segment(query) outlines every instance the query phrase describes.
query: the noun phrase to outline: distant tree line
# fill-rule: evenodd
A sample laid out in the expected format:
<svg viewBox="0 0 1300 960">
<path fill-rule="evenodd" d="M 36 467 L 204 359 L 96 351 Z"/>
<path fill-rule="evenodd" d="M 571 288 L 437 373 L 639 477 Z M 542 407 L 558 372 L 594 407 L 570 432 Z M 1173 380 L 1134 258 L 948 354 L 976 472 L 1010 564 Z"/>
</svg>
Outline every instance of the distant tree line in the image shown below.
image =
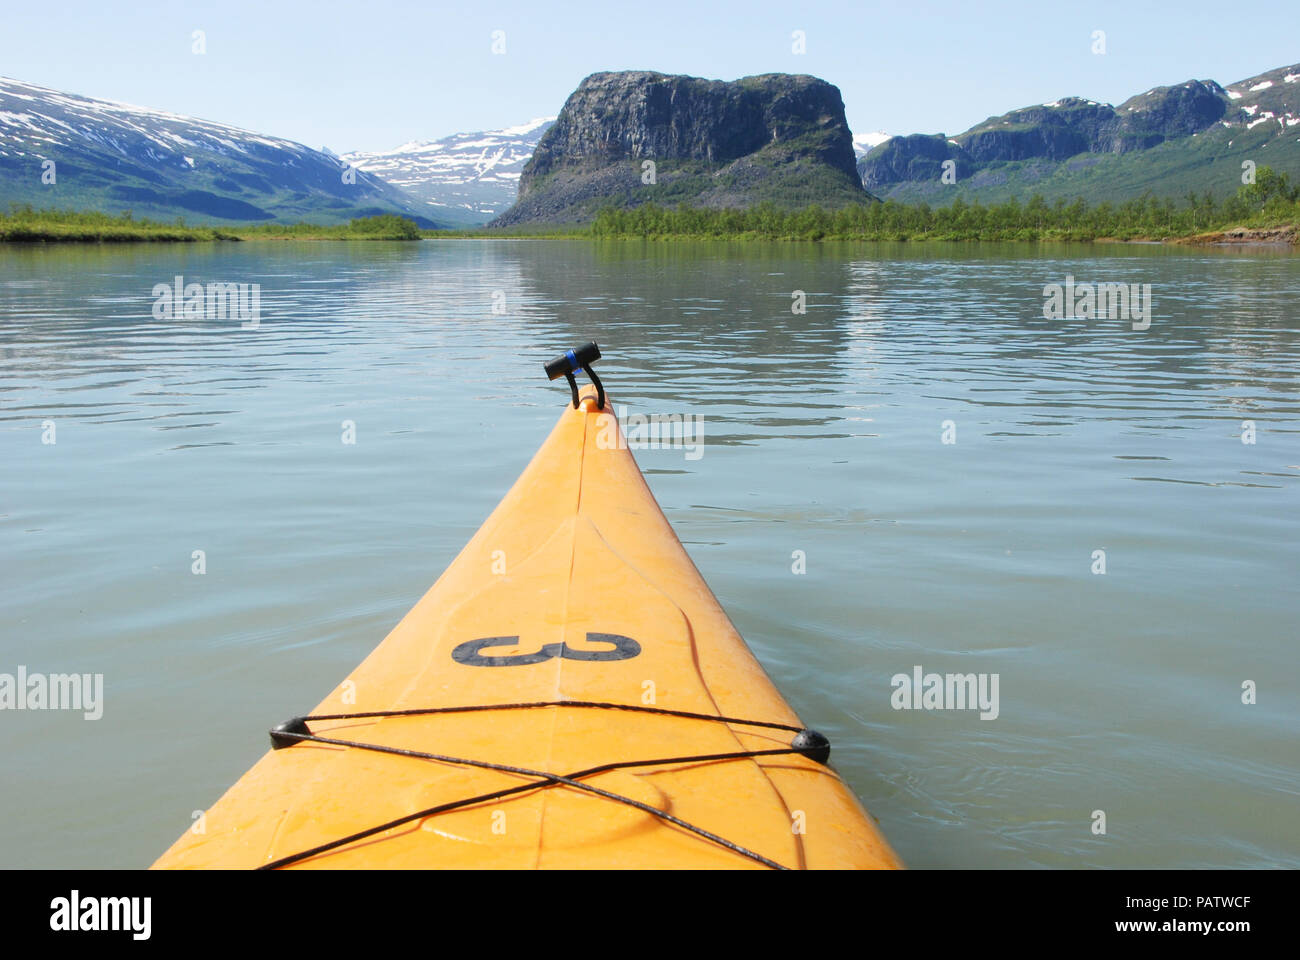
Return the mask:
<svg viewBox="0 0 1300 960">
<path fill-rule="evenodd" d="M 888 201 L 828 210 L 816 205 L 799 210 L 783 210 L 768 202 L 746 209 L 668 208 L 651 204 L 630 208 L 605 207 L 596 216 L 590 231 L 597 237 L 749 237 L 765 239 L 857 239 L 880 240 L 938 239 L 1025 240 L 1052 239 L 1071 240 L 1184 237 L 1237 225 L 1260 226 L 1300 222 L 1300 188 L 1292 186 L 1286 175 L 1261 166 L 1253 183 L 1241 186 L 1235 195 L 1221 201 L 1208 192 L 1199 197 L 1190 192 L 1181 203 L 1147 194 L 1121 204 L 1054 201 L 1049 203 L 1037 194 L 1023 204 L 1013 199 L 992 206 L 958 200 L 945 207 Z"/>
</svg>

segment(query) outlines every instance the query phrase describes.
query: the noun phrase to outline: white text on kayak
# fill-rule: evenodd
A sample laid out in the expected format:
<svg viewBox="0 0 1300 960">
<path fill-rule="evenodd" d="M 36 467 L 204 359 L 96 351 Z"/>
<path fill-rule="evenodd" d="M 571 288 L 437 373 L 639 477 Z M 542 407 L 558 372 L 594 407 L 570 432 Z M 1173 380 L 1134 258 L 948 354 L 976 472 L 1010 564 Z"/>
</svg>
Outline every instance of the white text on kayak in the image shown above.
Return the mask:
<svg viewBox="0 0 1300 960">
<path fill-rule="evenodd" d="M 681 449 L 685 451 L 685 459 L 692 461 L 702 458 L 704 443 L 704 417 L 699 414 L 628 414 L 625 406 L 619 406 L 617 419 L 602 413 L 597 420 L 598 429 L 597 444 L 600 449 Z"/>
<path fill-rule="evenodd" d="M 68 897 L 54 898 L 51 902 L 50 929 L 61 932 L 94 931 L 101 932 L 130 931 L 134 940 L 148 940 L 151 935 L 151 897 L 82 897 L 75 888 Z"/>
<path fill-rule="evenodd" d="M 891 677 L 891 685 L 894 689 L 890 705 L 896 710 L 979 710 L 981 720 L 995 720 L 999 714 L 999 674 L 952 674 L 924 673 L 921 665 L 915 665 L 911 675 L 900 673 Z"/>
<path fill-rule="evenodd" d="M 15 674 L 0 673 L 0 710 L 81 710 L 87 720 L 99 720 L 103 714 L 103 674 L 28 673 L 26 666 L 19 665 Z"/>
</svg>

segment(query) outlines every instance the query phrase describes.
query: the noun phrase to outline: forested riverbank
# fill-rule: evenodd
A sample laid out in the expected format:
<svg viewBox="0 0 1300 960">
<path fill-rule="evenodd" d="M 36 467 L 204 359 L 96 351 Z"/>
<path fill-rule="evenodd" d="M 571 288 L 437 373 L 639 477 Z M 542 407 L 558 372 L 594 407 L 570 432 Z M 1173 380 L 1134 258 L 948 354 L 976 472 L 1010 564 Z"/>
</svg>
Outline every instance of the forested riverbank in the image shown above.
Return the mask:
<svg viewBox="0 0 1300 960">
<path fill-rule="evenodd" d="M 422 231 L 413 221 L 393 214 L 361 218 L 337 225 L 271 223 L 221 226 L 157 222 L 122 214 L 15 208 L 0 217 L 0 242 L 81 242 L 305 240 L 417 240 L 423 238 L 595 238 L 783 240 L 804 241 L 1090 241 L 1255 242 L 1296 243 L 1300 232 L 1300 188 L 1291 184 L 1288 177 L 1263 166 L 1254 181 L 1227 198 L 1190 194 L 1180 200 L 1145 195 L 1122 204 L 1048 201 L 1035 194 L 1025 203 L 1013 199 L 993 206 L 956 200 L 946 206 L 888 201 L 828 209 L 815 205 L 790 211 L 767 201 L 747 209 L 722 209 L 646 204 L 631 208 L 603 207 L 590 224 Z"/>
</svg>

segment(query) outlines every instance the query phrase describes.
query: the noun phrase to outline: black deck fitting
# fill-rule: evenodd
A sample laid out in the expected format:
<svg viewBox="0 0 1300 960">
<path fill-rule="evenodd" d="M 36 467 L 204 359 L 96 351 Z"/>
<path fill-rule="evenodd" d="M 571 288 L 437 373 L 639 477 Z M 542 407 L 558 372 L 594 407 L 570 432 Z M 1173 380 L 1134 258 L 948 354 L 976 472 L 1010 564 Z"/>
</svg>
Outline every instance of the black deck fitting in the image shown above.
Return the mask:
<svg viewBox="0 0 1300 960">
<path fill-rule="evenodd" d="M 822 764 L 826 764 L 829 758 L 831 746 L 830 742 L 825 736 L 814 730 L 807 728 L 798 733 L 791 742 L 791 747 L 800 753 Z"/>
<path fill-rule="evenodd" d="M 544 365 L 549 380 L 554 380 L 562 376 L 566 377 L 571 389 L 573 407 L 577 409 L 579 405 L 579 395 L 574 373 L 581 368 L 596 387 L 599 408 L 603 410 L 605 406 L 605 392 L 602 383 L 591 368 L 591 364 L 602 357 L 596 342 L 589 342 L 568 351 Z"/>
</svg>

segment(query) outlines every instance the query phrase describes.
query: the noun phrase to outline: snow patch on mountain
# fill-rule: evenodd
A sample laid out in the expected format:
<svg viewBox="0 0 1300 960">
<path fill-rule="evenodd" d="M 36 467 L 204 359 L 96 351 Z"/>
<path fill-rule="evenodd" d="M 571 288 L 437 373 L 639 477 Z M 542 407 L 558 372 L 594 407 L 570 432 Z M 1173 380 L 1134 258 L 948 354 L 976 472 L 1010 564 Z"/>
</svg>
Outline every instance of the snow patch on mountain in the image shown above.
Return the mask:
<svg viewBox="0 0 1300 960">
<path fill-rule="evenodd" d="M 555 117 L 539 117 L 523 123 L 495 130 L 460 133 L 434 140 L 412 141 L 388 151 L 346 153 L 342 160 L 400 187 L 445 215 L 453 212 L 467 223 L 485 222 L 508 208 L 514 203 L 522 170 L 542 136 L 554 121 Z"/>
<path fill-rule="evenodd" d="M 128 208 L 150 216 L 184 216 L 249 222 L 277 218 L 343 220 L 359 214 L 397 213 L 433 223 L 418 204 L 401 191 L 369 174 L 345 177 L 345 166 L 335 156 L 283 138 L 266 136 L 230 125 L 110 100 L 72 94 L 0 76 L 0 141 L 6 161 L 0 164 L 0 208 L 14 202 L 78 205 L 110 212 Z M 56 163 L 57 179 L 43 180 L 45 160 Z"/>
<path fill-rule="evenodd" d="M 892 136 L 883 131 L 875 131 L 869 133 L 853 135 L 853 142 L 855 153 L 859 159 L 875 147 L 889 140 Z"/>
<path fill-rule="evenodd" d="M 0 76 L 0 96 L 39 105 L 23 113 L 0 111 L 0 123 L 21 125 L 37 132 L 50 133 L 53 126 L 62 130 L 51 142 L 61 142 L 64 133 L 78 134 L 109 146 L 120 147 L 126 137 L 140 137 L 153 142 L 170 155 L 177 154 L 176 146 L 211 146 L 217 142 L 228 149 L 246 152 L 254 145 L 306 154 L 310 149 L 291 141 L 267 137 L 233 126 L 115 101 L 74 95 Z"/>
</svg>

